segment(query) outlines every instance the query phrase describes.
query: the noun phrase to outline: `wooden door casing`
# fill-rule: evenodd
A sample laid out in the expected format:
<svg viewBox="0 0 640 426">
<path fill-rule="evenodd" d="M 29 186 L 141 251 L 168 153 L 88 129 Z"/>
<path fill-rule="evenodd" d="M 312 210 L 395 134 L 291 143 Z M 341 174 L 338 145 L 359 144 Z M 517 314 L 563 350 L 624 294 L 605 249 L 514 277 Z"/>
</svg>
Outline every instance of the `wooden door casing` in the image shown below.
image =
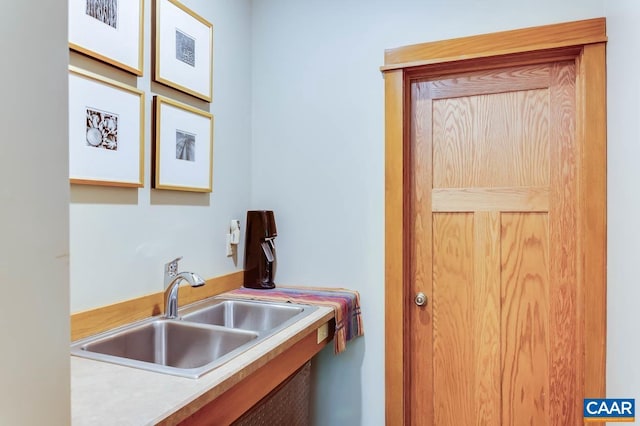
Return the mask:
<svg viewBox="0 0 640 426">
<path fill-rule="evenodd" d="M 386 301 L 386 352 L 387 424 L 433 424 L 434 417 L 466 415 L 464 424 L 514 424 L 513 413 L 526 413 L 535 425 L 542 418 L 575 423 L 579 422 L 581 397 L 604 396 L 605 294 L 605 245 L 606 225 L 605 192 L 604 18 L 510 32 L 527 34 L 527 38 L 507 37 L 502 34 L 478 36 L 473 40 L 487 49 L 466 55 L 471 38 L 411 46 L 389 54 L 390 62 L 384 67 L 386 100 Z M 485 109 L 492 110 L 483 94 L 522 97 L 518 102 L 544 99 L 543 68 L 561 61 L 573 68 L 573 105 L 553 101 L 548 120 L 569 123 L 575 144 L 550 144 L 530 153 L 531 144 L 512 147 L 511 154 L 527 161 L 506 161 L 490 150 L 501 144 L 485 147 L 471 157 L 458 153 L 440 165 L 442 147 L 437 140 L 423 143 L 439 124 L 452 107 L 464 122 L 464 90 L 471 91 Z M 463 355 L 477 364 L 472 382 L 477 384 L 459 390 L 469 403 L 441 405 L 426 397 L 422 402 L 413 398 L 428 383 L 440 383 L 461 372 L 447 364 L 412 362 L 413 349 L 432 345 L 435 354 L 465 323 L 475 338 L 455 341 Z M 500 67 L 527 74 L 529 87 L 503 91 L 483 85 L 482 74 Z M 450 233 L 449 250 L 464 259 L 483 258 L 488 262 L 451 262 L 436 251 L 436 243 L 413 246 L 406 236 L 436 232 Z M 413 275 L 424 282 L 433 278 L 433 288 L 428 287 L 429 304 L 456 305 L 448 317 L 413 306 Z M 473 293 L 451 291 L 437 280 L 448 273 L 462 281 L 474 278 Z M 433 173 L 421 184 L 432 191 L 410 191 L 417 178 L 407 171 L 433 166 Z M 512 398 L 503 405 L 503 395 L 513 394 L 525 384 L 536 383 L 538 398 Z M 547 310 L 548 317 L 524 323 L 517 318 Z M 409 113 L 433 117 L 433 122 L 418 119 L 412 127 Z M 548 371 L 543 375 L 525 373 L 532 360 L 536 360 L 536 371 Z M 583 319 L 563 327 L 553 326 L 572 316 Z M 523 281 L 535 276 L 534 285 L 516 286 L 508 283 Z M 482 131 L 498 136 L 506 131 L 485 126 Z M 574 253 L 576 261 L 567 266 L 562 253 Z M 572 208 L 552 208 L 564 199 L 570 199 Z M 423 326 L 425 333 L 411 333 L 410 323 Z M 553 169 L 553 162 L 568 161 L 573 166 Z M 462 309 L 477 302 L 488 309 Z M 548 152 L 549 165 L 540 160 L 540 152 Z M 572 40 L 560 35 L 571 26 Z M 502 276 L 501 281 L 499 288 L 487 284 Z M 467 75 L 469 84 L 460 83 L 459 75 Z M 493 171 L 483 176 L 477 166 Z M 505 339 L 515 331 L 520 340 Z M 411 413 L 416 406 L 422 407 L 419 414 Z M 438 82 L 427 89 L 425 81 Z M 400 61 L 404 50 L 409 61 Z M 416 99 L 429 98 L 417 106 Z M 531 119 L 539 116 L 532 108 Z M 469 173 L 450 173 L 462 169 Z M 416 55 L 424 55 L 421 64 Z M 498 115 L 510 112 L 498 109 Z"/>
</svg>

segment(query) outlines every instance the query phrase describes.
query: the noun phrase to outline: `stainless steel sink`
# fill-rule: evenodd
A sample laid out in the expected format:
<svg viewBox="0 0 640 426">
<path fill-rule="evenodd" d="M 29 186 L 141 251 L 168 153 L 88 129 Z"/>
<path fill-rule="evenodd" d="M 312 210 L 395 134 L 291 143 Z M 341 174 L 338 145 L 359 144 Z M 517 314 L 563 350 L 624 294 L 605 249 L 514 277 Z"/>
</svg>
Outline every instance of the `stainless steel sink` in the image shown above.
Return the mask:
<svg viewBox="0 0 640 426">
<path fill-rule="evenodd" d="M 212 370 L 315 311 L 318 307 L 314 306 L 239 300 L 216 297 L 179 309 L 180 319 L 166 319 L 162 317 L 154 317 L 75 342 L 71 346 L 71 355 L 168 374 L 192 378 L 197 378 Z"/>
<path fill-rule="evenodd" d="M 73 355 L 154 371 L 195 378 L 223 363 L 229 359 L 247 344 L 257 339 L 257 333 L 240 330 L 201 326 L 194 324 L 187 324 L 177 320 L 155 319 L 125 327 L 73 344 L 71 350 Z"/>
<path fill-rule="evenodd" d="M 180 317 L 185 321 L 224 326 L 230 328 L 262 332 L 276 329 L 299 315 L 305 310 L 305 306 L 299 305 L 291 306 L 286 304 L 237 300 L 219 300 L 212 305 L 206 307 L 198 306 L 185 311 Z"/>
</svg>

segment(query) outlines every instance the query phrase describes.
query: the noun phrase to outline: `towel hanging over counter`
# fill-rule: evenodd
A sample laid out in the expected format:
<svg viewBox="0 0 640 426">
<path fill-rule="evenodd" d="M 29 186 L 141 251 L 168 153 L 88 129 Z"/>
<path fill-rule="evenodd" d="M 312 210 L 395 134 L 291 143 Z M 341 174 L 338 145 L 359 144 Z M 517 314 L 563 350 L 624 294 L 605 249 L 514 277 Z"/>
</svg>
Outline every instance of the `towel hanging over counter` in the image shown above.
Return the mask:
<svg viewBox="0 0 640 426">
<path fill-rule="evenodd" d="M 294 303 L 322 305 L 332 307 L 334 311 L 335 320 L 334 349 L 336 354 L 343 352 L 346 348 L 346 344 L 355 337 L 362 336 L 364 332 L 362 324 L 359 294 L 357 291 L 341 288 L 297 287 L 279 287 L 267 290 L 261 290 L 241 288 L 226 293 L 234 297 Z"/>
</svg>

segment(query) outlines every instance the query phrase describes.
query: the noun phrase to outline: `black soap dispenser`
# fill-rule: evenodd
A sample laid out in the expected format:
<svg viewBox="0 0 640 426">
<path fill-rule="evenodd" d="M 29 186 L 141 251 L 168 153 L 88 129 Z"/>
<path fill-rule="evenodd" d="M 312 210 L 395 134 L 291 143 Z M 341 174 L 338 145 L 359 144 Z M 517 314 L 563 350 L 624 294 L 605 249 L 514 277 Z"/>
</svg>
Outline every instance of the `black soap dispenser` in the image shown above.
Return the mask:
<svg viewBox="0 0 640 426">
<path fill-rule="evenodd" d="M 271 289 L 275 288 L 274 278 L 276 266 L 276 254 L 274 240 L 277 235 L 276 226 L 273 211 L 267 210 L 255 210 L 247 212 L 246 234 L 244 264 L 244 287 L 256 289 Z"/>
</svg>

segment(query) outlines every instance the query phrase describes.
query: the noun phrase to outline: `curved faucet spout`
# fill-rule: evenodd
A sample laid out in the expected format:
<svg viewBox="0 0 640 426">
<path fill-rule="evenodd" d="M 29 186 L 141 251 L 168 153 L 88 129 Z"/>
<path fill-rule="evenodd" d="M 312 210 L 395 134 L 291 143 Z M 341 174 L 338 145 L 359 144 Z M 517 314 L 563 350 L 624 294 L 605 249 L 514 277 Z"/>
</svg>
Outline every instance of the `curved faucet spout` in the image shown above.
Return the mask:
<svg viewBox="0 0 640 426">
<path fill-rule="evenodd" d="M 176 274 L 165 288 L 164 296 L 165 308 L 165 317 L 169 319 L 173 319 L 177 318 L 178 298 L 178 291 L 181 281 L 186 281 L 193 287 L 199 287 L 205 284 L 205 282 L 203 278 L 196 274 L 191 272 L 181 272 Z"/>
</svg>

